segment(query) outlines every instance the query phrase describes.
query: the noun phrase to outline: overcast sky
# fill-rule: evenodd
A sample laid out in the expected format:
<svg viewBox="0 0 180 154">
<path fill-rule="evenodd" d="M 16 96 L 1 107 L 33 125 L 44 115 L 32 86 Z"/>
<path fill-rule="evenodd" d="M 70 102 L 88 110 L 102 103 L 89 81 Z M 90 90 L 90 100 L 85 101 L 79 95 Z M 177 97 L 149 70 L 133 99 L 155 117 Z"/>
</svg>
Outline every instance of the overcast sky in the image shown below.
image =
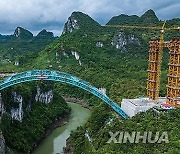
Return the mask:
<svg viewBox="0 0 180 154">
<path fill-rule="evenodd" d="M 81 11 L 89 15 L 101 24 L 107 23 L 109 19 L 113 16 L 122 14 L 126 14 L 131 15 L 133 14 L 141 16 L 146 10 L 151 9 L 155 11 L 158 18 L 162 20 L 180 17 L 180 0 L 0 0 L 0 34 L 12 34 L 17 26 L 21 26 L 31 31 L 36 35 L 40 30 L 45 29 L 54 32 L 55 35 L 60 35 L 62 31 L 64 24 L 73 11 Z"/>
</svg>

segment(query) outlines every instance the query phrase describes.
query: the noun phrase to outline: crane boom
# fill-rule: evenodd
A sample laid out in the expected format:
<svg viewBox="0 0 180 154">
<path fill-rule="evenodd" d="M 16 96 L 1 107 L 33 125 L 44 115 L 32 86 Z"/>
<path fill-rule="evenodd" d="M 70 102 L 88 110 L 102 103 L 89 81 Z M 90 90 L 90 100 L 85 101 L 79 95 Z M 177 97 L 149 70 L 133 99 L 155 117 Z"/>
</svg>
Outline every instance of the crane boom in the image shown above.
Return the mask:
<svg viewBox="0 0 180 154">
<path fill-rule="evenodd" d="M 148 70 L 147 90 L 147 96 L 151 99 L 155 101 L 157 101 L 159 97 L 160 82 L 161 72 L 161 68 L 163 52 L 164 42 L 164 32 L 166 21 L 165 21 L 161 29 L 160 34 L 160 40 L 158 40 L 150 41 L 149 59 Z"/>
<path fill-rule="evenodd" d="M 165 31 L 178 30 L 180 30 L 180 27 L 177 27 L 165 28 L 165 25 L 166 21 L 165 21 L 162 27 L 154 27 L 152 26 L 153 27 L 149 26 L 136 26 L 122 25 L 104 25 L 104 27 L 109 27 L 120 28 L 124 28 L 139 29 L 143 29 L 158 30 L 162 30 L 163 27 L 164 32 Z"/>
<path fill-rule="evenodd" d="M 156 30 L 160 30 L 160 39 L 158 40 L 150 41 L 149 60 L 148 69 L 147 90 L 147 95 L 148 97 L 156 102 L 158 101 L 159 95 L 160 84 L 161 70 L 162 61 L 163 53 L 163 49 L 164 47 L 168 47 L 171 51 L 169 69 L 168 81 L 167 92 L 167 103 L 169 103 L 175 106 L 180 106 L 179 84 L 180 84 L 179 76 L 172 74 L 175 72 L 177 75 L 177 70 L 179 70 L 180 65 L 178 64 L 179 65 L 175 64 L 180 62 L 179 50 L 180 52 L 179 40 L 174 40 L 170 42 L 164 42 L 164 32 L 167 31 L 172 31 L 174 30 L 179 31 L 180 27 L 175 27 L 167 28 L 165 27 L 166 23 L 166 21 L 165 20 L 162 26 L 162 27 L 137 26 L 121 25 L 105 25 L 105 27 L 109 27 L 120 28 L 125 29 L 123 28 L 130 29 L 137 29 Z M 175 83 L 177 84 L 175 86 L 174 82 Z"/>
<path fill-rule="evenodd" d="M 159 97 L 160 84 L 161 70 L 162 60 L 163 54 L 164 40 L 164 35 L 166 20 L 163 24 L 163 25 L 161 29 L 160 37 L 159 46 L 158 58 L 157 65 L 157 74 L 156 83 L 157 81 L 156 86 L 156 92 L 154 100 L 157 101 Z"/>
</svg>

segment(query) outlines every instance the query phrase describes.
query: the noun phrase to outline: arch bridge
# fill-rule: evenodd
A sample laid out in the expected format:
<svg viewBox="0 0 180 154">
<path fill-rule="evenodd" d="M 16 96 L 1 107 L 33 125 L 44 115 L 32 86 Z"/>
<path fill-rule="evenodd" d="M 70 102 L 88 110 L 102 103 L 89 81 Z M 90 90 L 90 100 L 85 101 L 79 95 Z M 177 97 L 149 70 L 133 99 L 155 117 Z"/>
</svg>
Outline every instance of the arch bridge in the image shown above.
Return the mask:
<svg viewBox="0 0 180 154">
<path fill-rule="evenodd" d="M 6 88 L 20 83 L 39 80 L 55 81 L 65 83 L 78 87 L 87 91 L 96 96 L 102 100 L 106 103 L 115 111 L 122 117 L 125 119 L 128 118 L 127 114 L 121 109 L 119 105 L 114 102 L 106 95 L 102 93 L 95 87 L 91 85 L 87 82 L 69 74 L 68 73 L 51 70 L 30 70 L 32 71 L 27 71 L 19 73 L 16 73 L 8 77 L 1 81 L 0 82 L 0 90 L 2 90 Z"/>
</svg>

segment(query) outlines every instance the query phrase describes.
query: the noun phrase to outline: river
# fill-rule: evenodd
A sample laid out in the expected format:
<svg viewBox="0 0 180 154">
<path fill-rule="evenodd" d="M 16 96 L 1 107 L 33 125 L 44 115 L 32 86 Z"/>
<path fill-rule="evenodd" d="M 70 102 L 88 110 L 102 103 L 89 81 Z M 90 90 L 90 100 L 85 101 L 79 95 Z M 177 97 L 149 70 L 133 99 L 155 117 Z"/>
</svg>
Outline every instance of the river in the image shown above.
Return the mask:
<svg viewBox="0 0 180 154">
<path fill-rule="evenodd" d="M 63 153 L 63 148 L 66 144 L 66 140 L 69 136 L 71 131 L 76 130 L 78 126 L 81 126 L 85 124 L 90 116 L 91 112 L 87 109 L 83 108 L 81 105 L 73 103 L 68 103 L 72 110 L 71 113 L 69 120 L 67 124 L 61 127 L 57 128 L 45 139 L 40 143 L 33 153 L 34 154 L 56 154 Z"/>
</svg>

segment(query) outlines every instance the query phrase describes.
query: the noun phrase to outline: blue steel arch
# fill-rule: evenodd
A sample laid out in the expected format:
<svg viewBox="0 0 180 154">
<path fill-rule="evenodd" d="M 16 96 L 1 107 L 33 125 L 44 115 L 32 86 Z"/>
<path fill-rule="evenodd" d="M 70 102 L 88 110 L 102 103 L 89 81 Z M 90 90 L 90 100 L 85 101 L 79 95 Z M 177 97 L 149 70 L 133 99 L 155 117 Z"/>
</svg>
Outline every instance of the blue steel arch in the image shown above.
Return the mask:
<svg viewBox="0 0 180 154">
<path fill-rule="evenodd" d="M 95 87 L 91 85 L 87 82 L 71 75 L 67 73 L 63 72 L 56 71 L 52 70 L 33 70 L 31 71 L 27 71 L 19 73 L 13 74 L 12 76 L 8 77 L 1 81 L 0 82 L 0 90 L 2 90 L 8 87 L 12 86 L 16 84 L 30 81 L 41 80 L 53 81 L 57 81 L 65 83 L 76 86 L 89 92 L 96 96 L 105 102 L 122 117 L 126 119 L 127 118 L 128 118 L 127 114 L 119 107 L 119 105 L 114 102 L 106 95 L 102 93 Z"/>
</svg>

